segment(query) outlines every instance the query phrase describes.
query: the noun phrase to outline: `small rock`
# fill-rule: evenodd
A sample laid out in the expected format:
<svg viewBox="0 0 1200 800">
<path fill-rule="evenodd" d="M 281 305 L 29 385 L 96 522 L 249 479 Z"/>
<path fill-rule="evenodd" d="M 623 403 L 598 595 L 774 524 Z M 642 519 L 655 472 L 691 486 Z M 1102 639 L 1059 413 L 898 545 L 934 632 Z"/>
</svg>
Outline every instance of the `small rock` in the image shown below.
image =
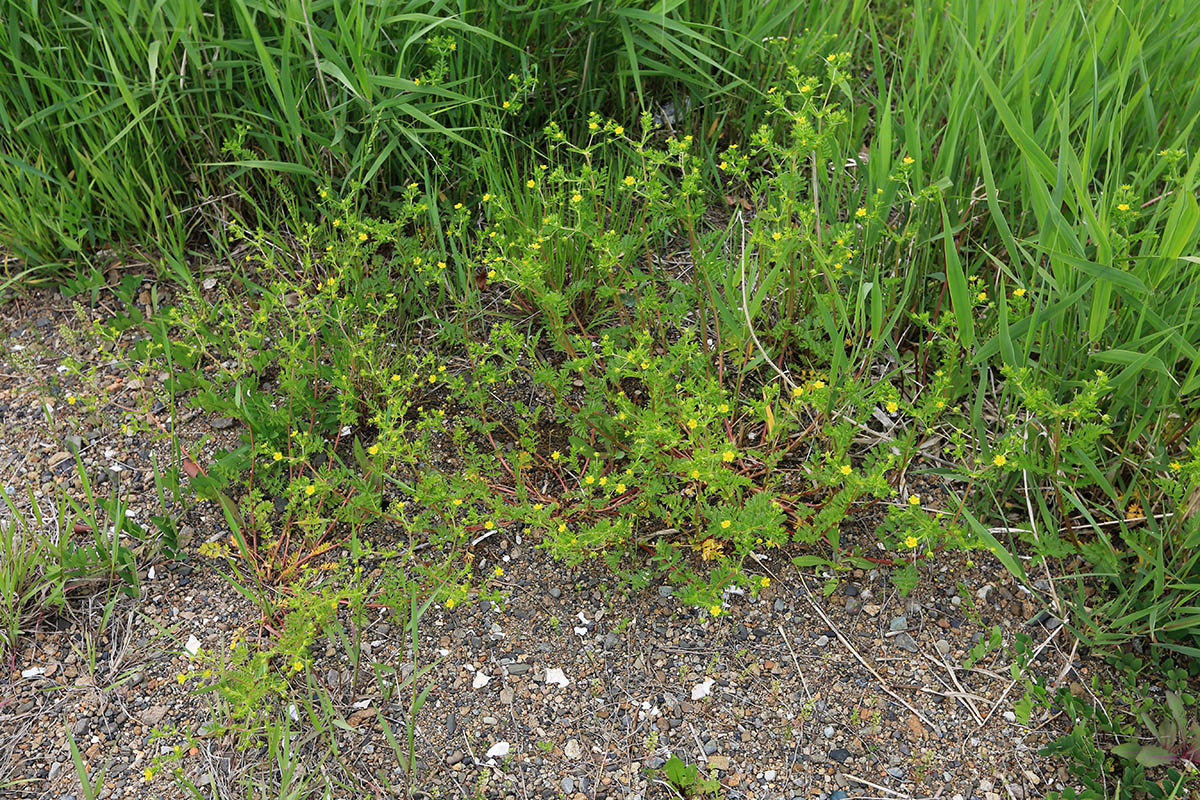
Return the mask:
<svg viewBox="0 0 1200 800">
<path fill-rule="evenodd" d="M 563 750 L 567 758 L 574 760 L 581 758 L 583 754 L 583 749 L 581 743 L 576 739 L 570 739 Z"/>
<path fill-rule="evenodd" d="M 892 632 L 906 631 L 908 627 L 906 616 L 898 616 L 893 618 L 889 626 L 889 630 Z"/>
<path fill-rule="evenodd" d="M 908 633 L 901 633 L 895 637 L 895 642 L 900 648 L 913 653 L 918 652 L 919 649 L 916 643 Z"/>
<path fill-rule="evenodd" d="M 562 593 L 561 589 L 557 587 L 551 587 L 548 591 L 549 595 L 553 598 L 557 599 L 561 597 Z"/>
<path fill-rule="evenodd" d="M 822 635 L 814 642 L 815 646 L 822 648 L 827 646 L 830 640 L 828 636 Z"/>
<path fill-rule="evenodd" d="M 574 791 L 574 780 L 570 777 L 564 777 L 560 783 L 563 793 L 570 793 Z"/>
<path fill-rule="evenodd" d="M 844 763 L 850 756 L 848 750 L 839 748 L 829 751 L 828 755 L 830 759 L 840 764 Z"/>
<path fill-rule="evenodd" d="M 446 756 L 446 764 L 449 766 L 453 766 L 462 762 L 463 758 L 463 754 L 461 750 L 455 750 Z"/>
<path fill-rule="evenodd" d="M 513 662 L 505 665 L 506 672 L 511 675 L 520 675 L 528 673 L 532 667 L 529 663 L 521 662 Z"/>
<path fill-rule="evenodd" d="M 233 427 L 235 424 L 235 420 L 229 417 L 217 417 L 212 422 L 212 427 L 217 430 L 226 430 Z"/>
<path fill-rule="evenodd" d="M 707 762 L 707 766 L 711 769 L 719 770 L 723 772 L 728 772 L 730 769 L 730 760 L 728 756 L 722 755 L 713 755 L 708 757 Z"/>
<path fill-rule="evenodd" d="M 935 642 L 935 648 L 939 654 L 945 657 L 951 652 L 951 646 L 947 640 L 943 639 L 940 639 Z"/>
</svg>

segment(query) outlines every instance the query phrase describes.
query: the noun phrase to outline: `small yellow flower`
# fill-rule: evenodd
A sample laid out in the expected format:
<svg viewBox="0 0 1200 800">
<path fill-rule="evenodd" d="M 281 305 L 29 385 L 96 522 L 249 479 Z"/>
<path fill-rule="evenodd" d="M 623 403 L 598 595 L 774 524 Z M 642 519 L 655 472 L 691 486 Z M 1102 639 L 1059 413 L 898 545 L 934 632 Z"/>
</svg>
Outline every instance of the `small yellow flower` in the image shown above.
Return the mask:
<svg viewBox="0 0 1200 800">
<path fill-rule="evenodd" d="M 278 461 L 282 460 L 283 456 L 282 452 L 276 451 L 273 455 L 273 460 Z"/>
<path fill-rule="evenodd" d="M 497 566 L 494 570 L 494 576 L 499 577 L 503 576 L 504 570 L 501 566 Z"/>
<path fill-rule="evenodd" d="M 1171 462 L 1169 466 L 1171 470 L 1177 472 L 1181 470 L 1182 466 L 1180 462 L 1176 460 L 1176 461 Z"/>
<path fill-rule="evenodd" d="M 372 444 L 368 449 L 368 453 L 371 455 L 376 455 L 379 451 L 379 446 L 376 444 Z"/>
<path fill-rule="evenodd" d="M 710 608 L 711 615 L 715 617 L 720 615 L 722 610 L 719 605 L 715 605 Z"/>
<path fill-rule="evenodd" d="M 770 578 L 763 576 L 760 581 L 760 586 L 764 588 L 770 585 Z"/>
<path fill-rule="evenodd" d="M 574 193 L 570 198 L 572 203 L 579 203 L 582 199 L 582 195 L 578 193 Z"/>
<path fill-rule="evenodd" d="M 455 598 L 448 598 L 445 602 L 445 607 L 448 609 L 452 609 L 456 604 Z"/>
<path fill-rule="evenodd" d="M 154 771 L 150 768 L 146 768 L 143 773 L 143 779 L 148 782 L 152 780 L 154 776 Z"/>
<path fill-rule="evenodd" d="M 1023 287 L 1019 287 L 1012 292 L 1013 296 L 1019 298 L 1024 297 L 1026 293 L 1026 289 Z"/>
<path fill-rule="evenodd" d="M 614 128 L 614 133 L 619 136 L 624 134 L 625 130 L 622 126 L 619 125 Z"/>
<path fill-rule="evenodd" d="M 507 100 L 503 101 L 502 106 L 504 109 L 508 109 L 512 106 L 511 105 L 510 101 Z"/>
<path fill-rule="evenodd" d="M 726 450 L 722 455 L 722 460 L 727 463 L 734 461 L 736 454 L 731 450 Z"/>
<path fill-rule="evenodd" d="M 723 529 L 728 529 L 731 525 L 731 521 L 727 519 L 720 522 L 720 527 Z"/>
<path fill-rule="evenodd" d="M 492 199 L 492 195 L 489 193 L 485 193 L 482 197 L 482 201 L 486 203 L 487 202 L 488 202 Z"/>
<path fill-rule="evenodd" d="M 1122 211 L 1129 211 L 1131 206 L 1127 203 L 1121 203 L 1117 205 L 1117 210 Z"/>
<path fill-rule="evenodd" d="M 441 270 L 445 270 L 447 267 L 447 263 L 444 261 L 438 261 L 437 263 L 437 267 Z"/>
<path fill-rule="evenodd" d="M 817 380 L 812 383 L 813 388 L 818 390 L 825 387 L 825 382 L 821 380 Z"/>
<path fill-rule="evenodd" d="M 915 507 L 920 506 L 921 502 L 919 495 L 909 495 L 908 501 L 909 505 Z"/>
<path fill-rule="evenodd" d="M 718 168 L 723 171 L 728 169 L 728 165 L 726 161 L 722 161 L 718 164 Z"/>
<path fill-rule="evenodd" d="M 559 461 L 561 458 L 561 451 L 555 450 L 549 455 L 553 461 Z"/>
<path fill-rule="evenodd" d="M 452 502 L 453 506 L 461 506 L 464 502 L 462 498 L 454 498 Z"/>
<path fill-rule="evenodd" d="M 493 520 L 487 520 L 484 524 L 484 528 L 487 530 L 495 530 L 496 526 Z"/>
<path fill-rule="evenodd" d="M 68 395 L 66 400 L 69 405 L 73 405 L 78 401 L 74 395 Z"/>
<path fill-rule="evenodd" d="M 985 301 L 989 298 L 986 291 L 980 291 L 977 295 L 977 300 L 981 302 Z"/>
<path fill-rule="evenodd" d="M 848 475 L 852 474 L 852 467 L 847 464 L 840 466 L 840 472 L 844 475 Z"/>
<path fill-rule="evenodd" d="M 691 477 L 694 479 L 698 479 L 700 476 L 699 470 L 693 469 L 691 472 Z"/>
<path fill-rule="evenodd" d="M 910 156 L 906 155 L 903 159 L 903 163 L 906 165 L 910 165 L 914 163 L 914 159 Z"/>
<path fill-rule="evenodd" d="M 897 402 L 893 400 L 889 400 L 885 405 L 886 410 L 889 414 L 893 414 L 897 413 L 899 407 Z"/>
<path fill-rule="evenodd" d="M 337 228 L 341 226 L 341 222 L 340 218 L 335 218 L 332 223 L 333 227 Z"/>
<path fill-rule="evenodd" d="M 635 184 L 635 180 L 633 176 L 627 176 L 623 179 L 626 186 L 632 186 Z"/>
<path fill-rule="evenodd" d="M 536 185 L 536 181 L 533 179 L 529 179 L 526 183 L 527 188 L 534 188 Z"/>
<path fill-rule="evenodd" d="M 729 405 L 727 403 L 723 403 L 719 405 L 718 409 L 720 413 L 728 413 L 729 409 Z"/>
<path fill-rule="evenodd" d="M 358 235 L 358 239 L 360 242 L 364 242 L 367 240 L 368 236 L 365 232 L 360 232 Z"/>
<path fill-rule="evenodd" d="M 855 213 L 856 217 L 861 218 L 865 217 L 867 214 L 867 210 L 863 207 L 859 207 Z"/>
<path fill-rule="evenodd" d="M 487 276 L 490 280 L 495 278 L 497 273 L 494 269 L 487 271 Z"/>
<path fill-rule="evenodd" d="M 187 682 L 188 676 L 184 673 L 178 673 L 176 677 L 177 683 L 181 685 Z"/>
<path fill-rule="evenodd" d="M 402 380 L 402 376 L 398 374 L 392 374 L 391 377 L 392 382 L 398 382 Z"/>
<path fill-rule="evenodd" d="M 619 493 L 625 493 L 627 489 L 626 483 L 618 483 L 615 490 Z"/>
<path fill-rule="evenodd" d="M 315 494 L 316 488 L 314 484 L 310 484 L 305 487 L 305 493 L 307 496 L 311 496 Z"/>
<path fill-rule="evenodd" d="M 603 476 L 601 477 L 600 477 L 598 482 L 600 486 L 602 486 L 606 485 L 607 481 L 607 477 Z"/>
<path fill-rule="evenodd" d="M 594 121 L 589 122 L 589 130 L 597 130 L 599 126 L 598 122 Z"/>
<path fill-rule="evenodd" d="M 596 479 L 594 476 L 589 474 L 584 478 L 584 483 L 589 485 L 594 483 Z"/>
<path fill-rule="evenodd" d="M 916 537 L 909 535 L 905 540 L 905 545 L 910 549 L 916 548 L 919 542 Z"/>
<path fill-rule="evenodd" d="M 566 524 L 561 522 L 558 526 L 558 532 L 565 532 L 567 528 Z"/>
<path fill-rule="evenodd" d="M 545 504 L 541 503 L 535 503 L 532 507 L 534 511 L 539 511 L 543 509 Z"/>
<path fill-rule="evenodd" d="M 328 195 L 328 191 L 323 188 L 321 189 L 320 189 L 318 193 L 320 198 L 322 199 L 326 199 Z"/>
<path fill-rule="evenodd" d="M 690 418 L 687 423 L 687 427 L 694 430 L 698 425 L 698 421 L 694 418 Z"/>
<path fill-rule="evenodd" d="M 993 459 L 993 464 L 998 467 L 1003 467 L 1007 462 L 1007 458 L 1002 454 L 997 454 Z"/>
<path fill-rule="evenodd" d="M 782 232 L 777 231 L 772 234 L 772 239 L 777 242 L 781 240 L 782 236 Z"/>
</svg>

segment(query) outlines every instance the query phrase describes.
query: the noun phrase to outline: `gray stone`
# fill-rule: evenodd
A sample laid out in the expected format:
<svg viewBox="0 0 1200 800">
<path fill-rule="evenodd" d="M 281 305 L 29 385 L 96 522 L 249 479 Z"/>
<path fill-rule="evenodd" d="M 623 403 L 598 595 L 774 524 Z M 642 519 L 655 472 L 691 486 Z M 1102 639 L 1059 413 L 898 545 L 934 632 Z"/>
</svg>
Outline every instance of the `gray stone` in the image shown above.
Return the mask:
<svg viewBox="0 0 1200 800">
<path fill-rule="evenodd" d="M 574 791 L 574 780 L 570 777 L 564 777 L 560 783 L 563 792 L 568 793 L 568 794 Z"/>
<path fill-rule="evenodd" d="M 520 675 L 528 673 L 531 668 L 530 664 L 522 662 L 515 662 L 504 665 L 506 672 L 511 675 Z"/>
<path fill-rule="evenodd" d="M 919 649 L 916 643 L 908 633 L 901 633 L 895 637 L 895 642 L 900 648 L 913 653 L 918 652 Z"/>
<path fill-rule="evenodd" d="M 908 627 L 906 616 L 898 616 L 893 618 L 888 629 L 893 632 L 906 631 Z"/>
</svg>

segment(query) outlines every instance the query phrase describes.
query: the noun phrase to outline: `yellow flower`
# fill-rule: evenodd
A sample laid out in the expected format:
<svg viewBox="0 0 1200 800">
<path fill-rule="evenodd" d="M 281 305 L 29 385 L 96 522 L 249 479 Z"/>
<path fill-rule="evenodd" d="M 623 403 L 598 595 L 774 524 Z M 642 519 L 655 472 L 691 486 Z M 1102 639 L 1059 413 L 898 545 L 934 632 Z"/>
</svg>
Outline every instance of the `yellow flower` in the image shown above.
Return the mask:
<svg viewBox="0 0 1200 800">
<path fill-rule="evenodd" d="M 545 504 L 541 503 L 535 503 L 532 507 L 534 511 L 539 511 L 543 509 Z"/>
<path fill-rule="evenodd" d="M 560 523 L 558 526 L 558 531 L 561 532 L 565 532 L 567 528 L 567 527 L 564 523 Z"/>
<path fill-rule="evenodd" d="M 601 477 L 600 477 L 598 482 L 600 486 L 602 486 L 606 485 L 607 481 L 607 477 L 603 476 Z"/>
<path fill-rule="evenodd" d="M 1121 203 L 1116 206 L 1119 211 L 1129 211 L 1131 206 L 1127 203 Z"/>
<path fill-rule="evenodd" d="M 154 776 L 154 771 L 150 768 L 146 768 L 143 773 L 143 779 L 148 782 L 152 780 Z"/>
<path fill-rule="evenodd" d="M 307 496 L 311 496 L 315 493 L 316 489 L 315 485 L 311 484 L 305 487 L 305 493 Z"/>
<path fill-rule="evenodd" d="M 1182 466 L 1179 461 L 1174 461 L 1169 464 L 1171 470 L 1177 472 L 1181 470 Z"/>
<path fill-rule="evenodd" d="M 360 232 L 358 236 L 358 240 L 361 242 L 365 242 L 367 240 L 368 236 L 365 232 Z"/>
<path fill-rule="evenodd" d="M 916 506 L 920 506 L 921 502 L 919 495 L 909 495 L 908 501 L 909 505 L 916 507 Z"/>
<path fill-rule="evenodd" d="M 1007 462 L 1006 457 L 1002 454 L 997 454 L 993 459 L 994 464 L 999 467 L 1003 467 Z"/>
<path fill-rule="evenodd" d="M 452 502 L 454 506 L 461 506 L 464 502 L 462 498 L 454 498 Z"/>
<path fill-rule="evenodd" d="M 731 521 L 727 519 L 721 521 L 720 526 L 723 529 L 728 529 L 731 525 Z"/>
<path fill-rule="evenodd" d="M 1013 296 L 1019 298 L 1024 297 L 1026 293 L 1026 289 L 1022 287 L 1019 287 L 1013 291 Z"/>
<path fill-rule="evenodd" d="M 977 295 L 977 300 L 981 301 L 986 301 L 988 297 L 986 291 L 980 291 Z"/>
<path fill-rule="evenodd" d="M 906 165 L 910 165 L 914 163 L 914 159 L 910 156 L 906 155 L 903 159 L 903 163 Z"/>
<path fill-rule="evenodd" d="M 497 566 L 494 570 L 494 576 L 499 577 L 503 576 L 504 572 L 503 568 L 501 566 Z"/>
<path fill-rule="evenodd" d="M 594 121 L 589 122 L 589 130 L 594 130 L 598 129 L 599 125 L 598 122 Z"/>
<path fill-rule="evenodd" d="M 502 102 L 502 108 L 507 109 L 511 107 L 511 105 L 510 101 L 506 100 Z"/>
<path fill-rule="evenodd" d="M 840 472 L 844 475 L 850 475 L 852 472 L 852 468 L 850 465 L 846 464 L 840 467 Z"/>
<path fill-rule="evenodd" d="M 825 387 L 825 383 L 821 380 L 815 380 L 812 385 L 814 389 L 821 389 Z"/>
<path fill-rule="evenodd" d="M 278 451 L 276 451 L 273 455 L 273 460 L 278 461 L 282 460 L 283 456 L 282 452 Z"/>
<path fill-rule="evenodd" d="M 775 241 L 780 241 L 782 237 L 782 233 L 778 231 L 777 231 L 772 234 L 772 239 Z"/>
<path fill-rule="evenodd" d="M 633 186 L 635 184 L 635 180 L 633 176 L 625 176 L 624 181 L 625 185 L 629 186 Z"/>
<path fill-rule="evenodd" d="M 699 470 L 693 469 L 691 472 L 691 477 L 694 479 L 698 479 L 700 476 Z"/>
<path fill-rule="evenodd" d="M 557 461 L 561 459 L 561 451 L 555 450 L 549 455 L 553 461 Z"/>
<path fill-rule="evenodd" d="M 335 218 L 332 223 L 333 227 L 338 228 L 336 227 L 340 227 L 341 223 L 341 222 L 340 218 Z"/>
<path fill-rule="evenodd" d="M 533 179 L 529 179 L 526 183 L 527 188 L 534 188 L 536 185 L 536 181 Z"/>
<path fill-rule="evenodd" d="M 368 449 L 368 454 L 374 455 L 378 453 L 379 449 L 378 444 L 372 444 Z"/>
<path fill-rule="evenodd" d="M 625 483 L 618 483 L 615 490 L 619 493 L 623 493 L 626 492 L 627 488 Z"/>
<path fill-rule="evenodd" d="M 867 214 L 867 210 L 863 207 L 859 207 L 855 213 L 856 217 L 861 218 L 865 217 Z"/>
<path fill-rule="evenodd" d="M 494 269 L 488 271 L 487 276 L 490 280 L 495 278 L 497 273 Z"/>
<path fill-rule="evenodd" d="M 587 475 L 584 480 L 584 483 L 589 485 L 595 482 L 595 477 L 592 475 Z"/>
<path fill-rule="evenodd" d="M 719 413 L 727 413 L 729 410 L 729 406 L 727 403 L 723 403 L 718 407 Z"/>
<path fill-rule="evenodd" d="M 487 520 L 484 524 L 484 528 L 487 530 L 495 530 L 496 526 L 493 520 Z"/>
<path fill-rule="evenodd" d="M 715 617 L 719 616 L 722 610 L 719 605 L 715 605 L 710 608 L 711 615 Z"/>
<path fill-rule="evenodd" d="M 455 606 L 456 602 L 454 598 L 448 598 L 445 602 L 445 606 L 447 609 L 451 609 Z"/>
<path fill-rule="evenodd" d="M 176 677 L 177 681 L 180 685 L 185 684 L 188 678 L 185 673 L 178 673 Z"/>
<path fill-rule="evenodd" d="M 572 203 L 579 203 L 582 199 L 582 195 L 578 193 L 574 193 L 570 198 Z"/>
<path fill-rule="evenodd" d="M 719 169 L 725 171 L 728 167 L 728 165 L 726 161 L 721 161 L 718 166 Z"/>
<path fill-rule="evenodd" d="M 760 581 L 760 585 L 764 588 L 770 585 L 770 578 L 763 576 Z"/>
<path fill-rule="evenodd" d="M 698 424 L 697 420 L 694 418 L 690 418 L 687 423 L 687 427 L 690 429 L 695 429 Z"/>
<path fill-rule="evenodd" d="M 734 451 L 728 450 L 722 454 L 722 458 L 724 462 L 728 463 L 734 461 L 735 457 L 736 457 Z"/>
<path fill-rule="evenodd" d="M 444 261 L 441 261 L 437 262 L 437 267 L 442 270 L 443 270 L 447 268 L 447 263 Z"/>
<path fill-rule="evenodd" d="M 68 395 L 66 400 L 69 405 L 73 405 L 78 401 L 74 395 Z"/>
<path fill-rule="evenodd" d="M 886 410 L 889 414 L 893 414 L 897 413 L 898 409 L 898 403 L 893 400 L 889 400 L 885 405 Z"/>
<path fill-rule="evenodd" d="M 905 540 L 905 545 L 910 549 L 916 548 L 919 542 L 916 537 L 909 535 Z"/>
<path fill-rule="evenodd" d="M 489 193 L 485 193 L 482 197 L 482 201 L 484 202 L 488 202 L 492 199 L 492 195 Z"/>
</svg>

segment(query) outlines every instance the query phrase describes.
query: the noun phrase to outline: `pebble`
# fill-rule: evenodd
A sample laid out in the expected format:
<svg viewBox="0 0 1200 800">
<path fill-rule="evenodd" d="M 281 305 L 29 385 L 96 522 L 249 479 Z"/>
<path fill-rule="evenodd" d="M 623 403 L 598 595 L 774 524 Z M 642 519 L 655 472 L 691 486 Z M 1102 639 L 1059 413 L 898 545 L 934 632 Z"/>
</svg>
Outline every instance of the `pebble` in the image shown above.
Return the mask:
<svg viewBox="0 0 1200 800">
<path fill-rule="evenodd" d="M 918 646 L 911 636 L 907 633 L 901 633 L 895 637 L 895 642 L 900 648 L 913 653 L 918 652 Z"/>
<path fill-rule="evenodd" d="M 446 756 L 446 764 L 449 766 L 453 766 L 462 762 L 463 758 L 463 754 L 461 750 L 455 750 Z"/>
<path fill-rule="evenodd" d="M 830 640 L 828 636 L 824 635 L 819 636 L 815 642 L 815 646 L 822 648 L 827 646 Z"/>
<path fill-rule="evenodd" d="M 557 587 L 551 587 L 548 591 L 549 595 L 553 598 L 557 599 L 561 597 L 562 593 L 561 589 Z"/>
<path fill-rule="evenodd" d="M 850 753 L 845 749 L 838 748 L 829 751 L 828 755 L 830 759 L 840 764 L 844 763 L 850 756 Z"/>
<path fill-rule="evenodd" d="M 890 631 L 895 632 L 906 631 L 908 627 L 907 619 L 906 616 L 898 616 L 893 618 L 889 626 Z"/>
<path fill-rule="evenodd" d="M 520 675 L 528 673 L 531 668 L 530 664 L 523 662 L 513 662 L 508 664 L 504 665 L 506 672 L 511 675 Z"/>
</svg>

